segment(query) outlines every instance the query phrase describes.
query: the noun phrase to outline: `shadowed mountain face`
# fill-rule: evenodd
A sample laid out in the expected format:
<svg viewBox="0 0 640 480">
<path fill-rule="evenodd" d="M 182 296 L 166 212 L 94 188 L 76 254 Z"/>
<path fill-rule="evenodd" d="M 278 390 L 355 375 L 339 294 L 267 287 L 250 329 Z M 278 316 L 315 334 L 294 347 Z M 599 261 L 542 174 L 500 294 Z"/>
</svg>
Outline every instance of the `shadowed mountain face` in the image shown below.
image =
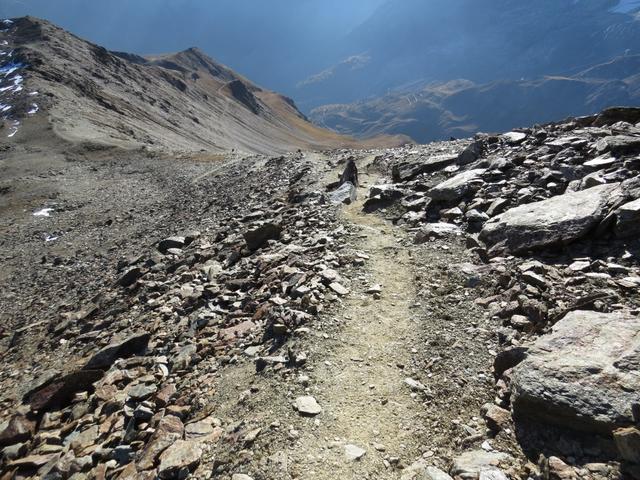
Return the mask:
<svg viewBox="0 0 640 480">
<path fill-rule="evenodd" d="M 124 53 L 115 53 L 85 41 L 45 21 L 25 17 L 8 24 L 2 33 L 4 41 L 3 54 L 11 57 L 9 66 L 15 64 L 20 69 L 2 76 L 2 104 L 10 107 L 2 114 L 10 134 L 20 141 L 20 120 L 31 115 L 31 109 L 45 110 L 50 125 L 58 136 L 73 142 L 89 142 L 131 148 L 144 146 L 156 149 L 226 151 L 237 149 L 247 152 L 270 153 L 289 151 L 299 148 L 329 148 L 357 143 L 352 140 L 313 126 L 297 109 L 293 101 L 276 93 L 263 89 L 224 66 L 215 62 L 198 49 L 192 48 L 176 54 L 148 57 Z"/>
<path fill-rule="evenodd" d="M 342 133 L 362 137 L 384 134 L 404 133 L 419 142 L 427 142 L 452 137 L 468 137 L 479 131 L 499 132 L 526 125 L 532 122 L 542 123 L 575 115 L 592 114 L 612 105 L 640 105 L 640 54 L 618 58 L 590 68 L 572 76 L 549 76 L 534 80 L 507 80 L 478 85 L 466 80 L 453 81 L 442 84 L 436 83 L 403 89 L 387 95 L 360 102 L 322 106 L 312 110 L 311 118 L 315 123 Z"/>
<path fill-rule="evenodd" d="M 589 66 L 607 61 L 640 45 L 640 24 L 633 15 L 613 11 L 618 2 L 614 0 L 577 1 L 571 0 L 542 0 L 534 2 L 523 2 L 515 0 L 391 0 L 380 8 L 371 18 L 350 34 L 345 44 L 350 50 L 344 52 L 344 58 L 358 54 L 368 58 L 356 68 L 346 68 L 342 60 L 326 70 L 324 75 L 316 75 L 301 84 L 297 98 L 304 109 L 328 103 L 352 102 L 367 96 L 385 94 L 389 88 L 397 88 L 415 82 L 445 82 L 459 77 L 482 83 L 500 80 L 513 80 L 537 78 L 543 75 L 572 75 Z"/>
</svg>

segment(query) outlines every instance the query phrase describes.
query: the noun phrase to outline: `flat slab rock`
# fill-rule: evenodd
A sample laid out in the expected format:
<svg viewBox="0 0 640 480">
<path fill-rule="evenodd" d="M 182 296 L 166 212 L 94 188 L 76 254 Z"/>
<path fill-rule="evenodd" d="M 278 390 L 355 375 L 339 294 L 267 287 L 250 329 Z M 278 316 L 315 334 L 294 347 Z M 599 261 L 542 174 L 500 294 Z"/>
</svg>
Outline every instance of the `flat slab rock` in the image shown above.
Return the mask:
<svg viewBox="0 0 640 480">
<path fill-rule="evenodd" d="M 444 238 L 450 236 L 457 236 L 463 233 L 461 228 L 455 224 L 440 222 L 438 223 L 430 223 L 424 224 L 414 237 L 414 243 L 419 244 L 427 242 L 431 237 L 436 238 Z"/>
<path fill-rule="evenodd" d="M 349 205 L 357 199 L 357 190 L 353 183 L 349 182 L 346 182 L 335 190 L 327 194 L 328 198 L 331 204 L 337 205 L 344 204 Z"/>
<path fill-rule="evenodd" d="M 506 453 L 496 452 L 487 452 L 483 450 L 466 451 L 455 459 L 450 474 L 457 478 L 479 478 L 497 480 L 507 479 L 506 475 L 499 469 L 499 465 L 510 462 L 513 458 Z"/>
<path fill-rule="evenodd" d="M 607 206 L 610 195 L 620 184 L 607 184 L 593 187 L 585 190 L 564 194 L 542 201 L 516 207 L 488 220 L 480 234 L 480 239 L 492 249 L 515 253 L 551 246 L 568 244 L 585 236 L 598 225 L 607 213 Z"/>
<path fill-rule="evenodd" d="M 176 479 L 182 477 L 184 471 L 193 471 L 198 465 L 203 452 L 201 447 L 195 442 L 181 440 L 177 440 L 161 454 L 158 472 L 161 479 Z"/>
<path fill-rule="evenodd" d="M 593 433 L 610 434 L 614 429 L 633 425 L 635 421 L 633 409 L 637 407 L 640 397 L 640 377 L 637 373 L 640 369 L 640 318 L 631 314 L 619 313 L 602 313 L 590 311 L 576 311 L 568 314 L 553 327 L 552 333 L 538 339 L 528 353 L 527 358 L 515 368 L 512 377 L 512 401 L 515 418 L 526 418 L 545 423 Z"/>
<path fill-rule="evenodd" d="M 393 166 L 392 173 L 393 180 L 398 183 L 409 181 L 424 173 L 429 173 L 438 171 L 450 165 L 454 164 L 457 160 L 457 155 L 439 155 L 437 156 L 430 157 L 422 161 L 407 162 L 403 162 Z"/>
<path fill-rule="evenodd" d="M 458 174 L 452 178 L 437 185 L 430 190 L 428 194 L 434 201 L 450 202 L 454 202 L 459 200 L 468 194 L 477 183 L 481 181 L 481 177 L 486 171 L 486 169 L 472 169 Z"/>
</svg>

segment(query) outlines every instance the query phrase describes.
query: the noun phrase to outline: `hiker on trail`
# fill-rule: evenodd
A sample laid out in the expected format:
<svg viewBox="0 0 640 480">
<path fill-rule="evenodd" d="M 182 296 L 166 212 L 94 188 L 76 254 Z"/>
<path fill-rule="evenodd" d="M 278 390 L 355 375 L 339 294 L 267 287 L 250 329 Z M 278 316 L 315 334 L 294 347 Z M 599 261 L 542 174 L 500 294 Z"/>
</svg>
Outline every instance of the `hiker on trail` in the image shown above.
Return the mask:
<svg viewBox="0 0 640 480">
<path fill-rule="evenodd" d="M 339 184 L 342 185 L 347 182 L 351 182 L 355 187 L 359 187 L 358 176 L 358 172 L 354 157 L 350 157 L 346 167 L 340 178 Z"/>
</svg>

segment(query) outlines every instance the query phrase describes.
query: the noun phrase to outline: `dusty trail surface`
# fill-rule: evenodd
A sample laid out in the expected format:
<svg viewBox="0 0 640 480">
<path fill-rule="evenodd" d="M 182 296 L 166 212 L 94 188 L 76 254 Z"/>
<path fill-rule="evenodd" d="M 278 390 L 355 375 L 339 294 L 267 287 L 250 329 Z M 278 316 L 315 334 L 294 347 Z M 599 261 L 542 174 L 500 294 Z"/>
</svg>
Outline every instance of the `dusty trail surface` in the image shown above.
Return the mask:
<svg viewBox="0 0 640 480">
<path fill-rule="evenodd" d="M 369 156 L 359 161 L 361 185 L 356 202 L 342 208 L 339 218 L 351 234 L 350 245 L 364 261 L 364 267 L 350 274 L 350 291 L 341 302 L 298 347 L 308 352 L 310 362 L 283 398 L 282 386 L 267 378 L 246 376 L 252 387 L 261 392 L 253 408 L 255 418 L 262 415 L 256 409 L 269 409 L 275 424 L 286 428 L 277 429 L 268 447 L 270 462 L 255 469 L 247 468 L 258 478 L 274 478 L 275 472 L 288 478 L 313 479 L 399 479 L 410 465 L 422 457 L 446 470 L 453 455 L 479 441 L 482 422 L 477 416 L 482 404 L 492 398 L 490 381 L 491 349 L 495 342 L 494 336 L 477 324 L 481 315 L 470 297 L 457 293 L 461 277 L 444 275 L 449 266 L 466 260 L 463 246 L 449 241 L 443 250 L 440 245 L 415 247 L 405 230 L 396 227 L 380 215 L 363 213 L 362 206 L 369 187 L 376 182 L 376 175 L 367 173 L 364 167 L 372 160 Z M 289 407 L 297 396 L 313 395 L 323 410 L 316 418 L 302 417 Z M 339 171 L 334 168 L 324 182 L 329 183 Z M 416 289 L 420 285 L 436 290 L 432 294 Z M 271 409 L 278 404 L 285 406 L 282 411 Z M 327 162 L 317 154 L 314 162 Z M 236 380 L 243 375 L 229 375 Z"/>
<path fill-rule="evenodd" d="M 399 245 L 404 236 L 379 217 L 363 214 L 361 199 L 344 209 L 343 220 L 356 230 L 355 243 L 368 258 L 366 279 L 354 288 L 345 303 L 341 315 L 345 322 L 340 340 L 313 373 L 324 412 L 319 429 L 303 436 L 295 451 L 305 465 L 303 478 L 350 478 L 355 475 L 373 475 L 377 478 L 393 478 L 393 474 L 385 473 L 389 466 L 385 451 L 392 458 L 401 455 L 408 458 L 419 454 L 419 441 L 414 432 L 421 425 L 419 404 L 405 384 L 403 369 L 410 361 L 410 333 L 415 327 L 411 319 L 411 306 L 415 297 L 409 253 Z M 347 445 L 352 445 L 367 451 L 359 461 L 348 461 L 346 454 Z M 383 288 L 379 300 L 366 292 L 366 284 L 373 289 L 377 284 Z M 364 197 L 365 189 L 361 188 L 359 199 Z M 365 176 L 364 183 L 371 179 Z"/>
</svg>

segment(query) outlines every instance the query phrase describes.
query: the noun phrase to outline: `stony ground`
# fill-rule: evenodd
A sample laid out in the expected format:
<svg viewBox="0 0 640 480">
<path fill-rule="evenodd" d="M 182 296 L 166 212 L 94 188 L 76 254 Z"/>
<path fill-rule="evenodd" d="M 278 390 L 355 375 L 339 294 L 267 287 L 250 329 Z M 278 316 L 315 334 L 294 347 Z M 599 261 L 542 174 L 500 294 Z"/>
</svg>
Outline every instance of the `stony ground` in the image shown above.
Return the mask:
<svg viewBox="0 0 640 480">
<path fill-rule="evenodd" d="M 17 143 L 2 151 L 2 245 L 0 359 L 0 437 L 2 478 L 215 478 L 239 480 L 298 479 L 613 479 L 637 477 L 637 437 L 638 268 L 636 238 L 623 237 L 635 228 L 640 130 L 625 111 L 600 127 L 581 119 L 497 136 L 380 151 L 299 152 L 281 157 L 155 154 L 58 143 L 45 136 L 41 142 Z M 332 186 L 352 160 L 359 173 L 358 186 Z"/>
</svg>

